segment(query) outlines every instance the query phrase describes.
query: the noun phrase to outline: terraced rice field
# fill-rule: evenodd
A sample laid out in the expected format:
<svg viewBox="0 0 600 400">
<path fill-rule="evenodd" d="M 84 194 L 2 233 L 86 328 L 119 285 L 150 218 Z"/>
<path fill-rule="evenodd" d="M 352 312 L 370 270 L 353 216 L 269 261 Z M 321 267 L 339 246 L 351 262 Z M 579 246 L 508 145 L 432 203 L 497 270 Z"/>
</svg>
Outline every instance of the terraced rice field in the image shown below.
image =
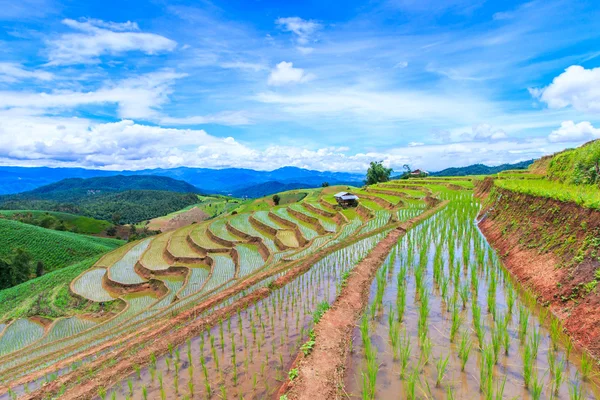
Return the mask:
<svg viewBox="0 0 600 400">
<path fill-rule="evenodd" d="M 318 236 L 317 230 L 305 222 L 296 218 L 290 214 L 286 208 L 278 208 L 272 211 L 279 216 L 295 224 L 300 230 L 305 239 L 309 240 L 309 241 Z"/>
<path fill-rule="evenodd" d="M 25 318 L 21 318 L 16 320 L 5 328 L 0 339 L 0 356 L 13 352 L 29 345 L 39 339 L 44 335 L 44 327 L 38 323 Z"/>
<path fill-rule="evenodd" d="M 226 228 L 227 218 L 218 218 L 213 221 L 210 225 L 209 229 L 217 236 L 221 238 L 229 241 L 236 242 L 242 241 L 242 239 L 230 233 Z"/>
<path fill-rule="evenodd" d="M 168 244 L 171 239 L 173 232 L 169 232 L 156 237 L 152 240 L 152 244 L 143 254 L 140 260 L 143 266 L 151 270 L 156 271 L 160 271 L 168 269 L 170 266 L 164 258 L 163 254 L 165 248 Z"/>
<path fill-rule="evenodd" d="M 23 378 L 30 373 L 27 390 L 40 390 L 43 383 L 81 372 L 98 358 L 103 360 L 104 352 L 92 357 L 82 357 L 83 353 L 111 342 L 109 349 L 123 355 L 133 342 L 152 328 L 232 288 L 234 294 L 219 300 L 196 316 L 205 318 L 232 304 L 257 289 L 269 287 L 271 282 L 319 251 L 324 255 L 293 282 L 240 313 L 243 322 L 238 326 L 238 317 L 223 320 L 232 334 L 242 328 L 242 333 L 220 346 L 220 366 L 214 365 L 212 355 L 204 354 L 204 360 L 212 389 L 211 396 L 223 396 L 221 386 L 231 393 L 253 392 L 258 397 L 272 393 L 283 378 L 294 354 L 309 336 L 309 331 L 314 323 L 311 313 L 323 302 L 334 301 L 343 274 L 349 270 L 385 237 L 385 232 L 354 242 L 355 235 L 367 233 L 384 225 L 383 217 L 364 224 L 350 209 L 346 214 L 353 216 L 349 222 L 339 226 L 330 219 L 297 204 L 292 206 L 300 212 L 318 219 L 329 234 L 321 235 L 309 224 L 290 215 L 285 207 L 273 208 L 274 213 L 296 225 L 310 244 L 300 249 L 293 229 L 271 219 L 266 211 L 225 216 L 127 245 L 105 256 L 72 283 L 73 291 L 90 301 L 100 303 L 120 299 L 127 305 L 119 314 L 104 320 L 94 320 L 76 316 L 52 321 L 46 334 L 41 326 L 27 320 L 18 323 L 31 332 L 19 343 L 8 345 L 14 329 L 9 325 L 0 336 L 0 376 L 9 381 Z M 147 281 L 136 273 L 134 267 L 138 261 L 157 274 L 153 279 L 161 281 L 167 289 L 156 292 L 149 290 L 119 296 L 110 285 L 102 285 L 103 280 L 123 285 L 135 285 Z M 175 262 L 168 276 L 158 273 L 171 267 L 163 255 L 166 248 L 175 257 L 203 258 L 186 243 L 188 235 L 197 245 L 210 250 L 205 261 L 213 260 L 213 266 Z M 149 367 L 139 377 L 133 379 L 134 398 L 144 398 L 142 385 L 147 384 L 146 390 L 161 398 L 157 375 L 152 379 Z M 277 230 L 277 238 L 293 249 L 280 251 L 269 234 L 254 227 L 249 221 L 250 215 Z M 176 379 L 184 383 L 182 376 L 175 378 L 172 369 L 167 368 L 162 377 L 166 398 L 183 398 L 185 394 L 173 394 Z M 262 242 L 271 253 L 266 263 L 259 251 L 259 244 L 237 236 L 227 230 L 226 223 Z M 211 340 L 221 342 L 220 327 L 214 326 L 202 337 L 189 338 L 197 350 L 203 339 L 207 347 Z M 231 249 L 210 239 L 207 232 L 209 226 L 212 233 L 235 244 L 239 262 L 237 266 L 230 255 Z M 69 368 L 61 368 L 49 373 L 38 372 L 70 357 L 78 358 Z M 106 390 L 126 399 L 130 386 L 122 384 Z M 245 357 L 232 364 L 233 345 L 236 349 L 244 348 Z M 253 325 L 260 343 L 246 346 Z M 199 351 L 193 354 L 196 371 L 204 371 Z M 174 354 L 157 356 L 157 364 L 164 363 L 173 363 Z M 325 209 L 318 202 L 320 193 L 308 196 L 316 208 Z M 24 395 L 25 386 L 19 383 L 10 390 Z M 192 318 L 171 331 L 176 334 L 180 327 L 195 323 Z M 243 377 L 247 381 L 231 386 L 231 380 Z M 266 319 L 265 307 L 273 307 L 273 301 L 278 302 Z M 108 373 L 112 368 L 100 368 L 96 374 Z M 206 386 L 198 374 L 197 388 Z M 245 280 L 261 278 L 248 287 Z M 234 368 L 241 370 L 239 376 L 235 377 Z M 91 396 L 103 397 L 101 390 Z M 248 364 L 247 371 L 241 372 L 243 364 Z M 260 357 L 260 361 L 252 362 L 253 356 Z M 17 350 L 29 345 L 26 352 Z M 66 386 L 67 392 L 76 388 Z"/>
<path fill-rule="evenodd" d="M 148 247 L 153 239 L 146 239 L 136 245 L 123 256 L 123 258 L 118 261 L 108 269 L 108 273 L 110 280 L 119 283 L 129 285 L 142 283 L 146 281 L 135 272 L 134 267 L 137 262 L 141 257 L 141 256 Z"/>
<path fill-rule="evenodd" d="M 102 286 L 102 280 L 107 271 L 103 268 L 95 268 L 86 272 L 82 275 L 72 284 L 72 288 L 75 293 L 89 300 L 97 302 L 105 302 L 113 300 L 115 298 Z"/>
</svg>

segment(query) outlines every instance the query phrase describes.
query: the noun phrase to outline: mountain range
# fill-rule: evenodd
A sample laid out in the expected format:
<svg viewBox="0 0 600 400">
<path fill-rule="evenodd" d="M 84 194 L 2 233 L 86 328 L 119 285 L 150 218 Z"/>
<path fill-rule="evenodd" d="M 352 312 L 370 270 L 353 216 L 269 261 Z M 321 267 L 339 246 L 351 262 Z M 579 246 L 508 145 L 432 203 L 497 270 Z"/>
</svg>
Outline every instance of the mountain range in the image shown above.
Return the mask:
<svg viewBox="0 0 600 400">
<path fill-rule="evenodd" d="M 170 169 L 150 169 L 135 171 L 111 171 L 77 168 L 21 167 L 0 167 L 0 194 L 13 194 L 28 191 L 69 178 L 82 178 L 103 177 L 119 175 L 129 176 L 140 175 L 162 176 L 184 181 L 197 188 L 196 192 L 211 194 L 233 194 L 240 197 L 257 197 L 270 194 L 278 187 L 286 188 L 317 187 L 326 181 L 332 185 L 339 184 L 361 184 L 364 178 L 364 174 L 337 172 L 323 172 L 293 167 L 285 167 L 270 171 L 260 171 L 239 168 L 217 169 L 178 167 Z"/>
</svg>

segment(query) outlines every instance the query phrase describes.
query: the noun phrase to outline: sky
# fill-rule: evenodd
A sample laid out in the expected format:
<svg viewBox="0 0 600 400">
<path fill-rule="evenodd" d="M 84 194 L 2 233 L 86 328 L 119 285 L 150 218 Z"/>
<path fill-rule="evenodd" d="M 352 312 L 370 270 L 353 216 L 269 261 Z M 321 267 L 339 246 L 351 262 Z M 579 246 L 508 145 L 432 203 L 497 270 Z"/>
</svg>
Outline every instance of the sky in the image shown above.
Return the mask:
<svg viewBox="0 0 600 400">
<path fill-rule="evenodd" d="M 479 0 L 268 1 L 263 0 L 193 1 L 0 0 L 0 165 L 101 168 L 110 170 L 187 167 L 274 169 L 287 165 L 319 170 L 363 172 L 373 160 L 400 171 L 404 164 L 431 171 L 477 163 L 492 165 L 532 159 L 600 137 L 600 5 L 597 1 L 545 0 L 527 2 Z"/>
</svg>

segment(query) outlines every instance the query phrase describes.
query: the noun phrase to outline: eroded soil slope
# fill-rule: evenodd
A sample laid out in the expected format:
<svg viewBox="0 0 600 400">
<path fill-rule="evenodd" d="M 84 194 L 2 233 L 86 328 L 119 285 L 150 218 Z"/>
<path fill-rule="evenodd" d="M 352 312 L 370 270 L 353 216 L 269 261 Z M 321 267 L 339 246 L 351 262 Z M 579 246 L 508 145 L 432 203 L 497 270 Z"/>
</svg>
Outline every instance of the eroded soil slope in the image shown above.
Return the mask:
<svg viewBox="0 0 600 400">
<path fill-rule="evenodd" d="M 504 264 L 519 281 L 539 296 L 540 303 L 549 307 L 563 322 L 564 327 L 578 345 L 586 348 L 596 357 L 600 357 L 600 297 L 597 286 L 600 275 L 600 212 L 573 204 L 501 190 L 488 184 L 479 194 L 487 199 L 479 226 L 489 241 L 503 258 Z"/>
</svg>

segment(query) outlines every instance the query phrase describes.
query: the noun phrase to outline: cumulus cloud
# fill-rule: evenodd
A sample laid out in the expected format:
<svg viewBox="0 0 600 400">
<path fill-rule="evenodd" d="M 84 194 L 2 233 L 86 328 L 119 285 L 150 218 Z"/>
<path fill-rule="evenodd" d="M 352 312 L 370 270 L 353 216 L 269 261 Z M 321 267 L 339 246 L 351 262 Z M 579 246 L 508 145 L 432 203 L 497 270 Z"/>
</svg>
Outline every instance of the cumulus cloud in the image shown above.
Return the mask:
<svg viewBox="0 0 600 400">
<path fill-rule="evenodd" d="M 50 81 L 54 79 L 54 75 L 51 73 L 43 70 L 35 69 L 26 69 L 21 65 L 16 63 L 0 62 L 0 82 L 12 83 L 24 80 Z"/>
<path fill-rule="evenodd" d="M 558 129 L 552 131 L 548 138 L 549 142 L 578 142 L 591 140 L 600 138 L 600 128 L 594 128 L 590 122 L 584 121 L 576 124 L 572 121 L 564 121 Z"/>
<path fill-rule="evenodd" d="M 533 88 L 529 89 L 530 93 L 541 101 L 547 104 L 549 108 L 558 109 L 570 106 L 579 111 L 596 113 L 600 112 L 600 67 L 589 69 L 576 65 L 569 67 L 561 74 L 553 79 L 552 83 L 548 86 L 544 88 Z"/>
<path fill-rule="evenodd" d="M 176 79 L 186 76 L 171 70 L 163 70 L 111 83 L 106 83 L 99 90 L 86 92 L 80 91 L 55 91 L 48 93 L 39 93 L 12 91 L 0 92 L 0 110 L 21 109 L 27 109 L 32 110 L 36 113 L 54 112 L 66 109 L 71 109 L 86 105 L 118 104 L 118 116 L 122 118 L 132 118 L 151 119 L 159 117 L 158 108 L 169 100 L 168 96 L 171 92 L 171 87 Z"/>
<path fill-rule="evenodd" d="M 276 65 L 274 69 L 271 72 L 268 79 L 268 84 L 274 86 L 280 86 L 289 84 L 305 82 L 313 78 L 313 74 L 308 74 L 301 68 L 294 68 L 292 62 L 287 62 L 283 61 Z"/>
<path fill-rule="evenodd" d="M 479 124 L 472 127 L 472 132 L 471 136 L 473 140 L 480 141 L 495 141 L 505 139 L 507 138 L 507 134 L 501 129 L 495 128 L 488 124 Z"/>
<path fill-rule="evenodd" d="M 107 22 L 93 19 L 78 21 L 70 19 L 64 19 L 63 24 L 79 32 L 76 33 L 67 33 L 47 42 L 49 53 L 49 65 L 66 65 L 92 63 L 96 63 L 100 61 L 99 57 L 105 55 L 116 55 L 132 51 L 139 51 L 149 55 L 172 51 L 177 46 L 176 42 L 160 35 L 149 33 L 140 32 L 137 24 L 129 21 L 124 23 Z"/>
<path fill-rule="evenodd" d="M 383 160 L 386 164 L 398 169 L 406 163 L 416 167 L 437 170 L 450 166 L 467 165 L 480 162 L 493 165 L 538 157 L 560 149 L 560 145 L 549 145 L 545 139 L 518 141 L 503 140 L 490 145 L 483 142 L 470 142 L 412 146 L 392 146 L 368 152 L 352 152 L 348 147 L 326 147 L 314 149 L 274 144 L 264 149 L 258 149 L 239 142 L 234 137 L 217 137 L 199 129 L 180 129 L 146 125 L 127 120 L 111 123 L 100 123 L 85 119 L 56 117 L 15 115 L 0 111 L 0 165 L 17 165 L 78 166 L 120 170 L 124 169 L 167 168 L 180 166 L 217 168 L 234 167 L 270 170 L 284 166 L 294 166 L 320 170 L 365 172 L 372 160 Z"/>
</svg>

